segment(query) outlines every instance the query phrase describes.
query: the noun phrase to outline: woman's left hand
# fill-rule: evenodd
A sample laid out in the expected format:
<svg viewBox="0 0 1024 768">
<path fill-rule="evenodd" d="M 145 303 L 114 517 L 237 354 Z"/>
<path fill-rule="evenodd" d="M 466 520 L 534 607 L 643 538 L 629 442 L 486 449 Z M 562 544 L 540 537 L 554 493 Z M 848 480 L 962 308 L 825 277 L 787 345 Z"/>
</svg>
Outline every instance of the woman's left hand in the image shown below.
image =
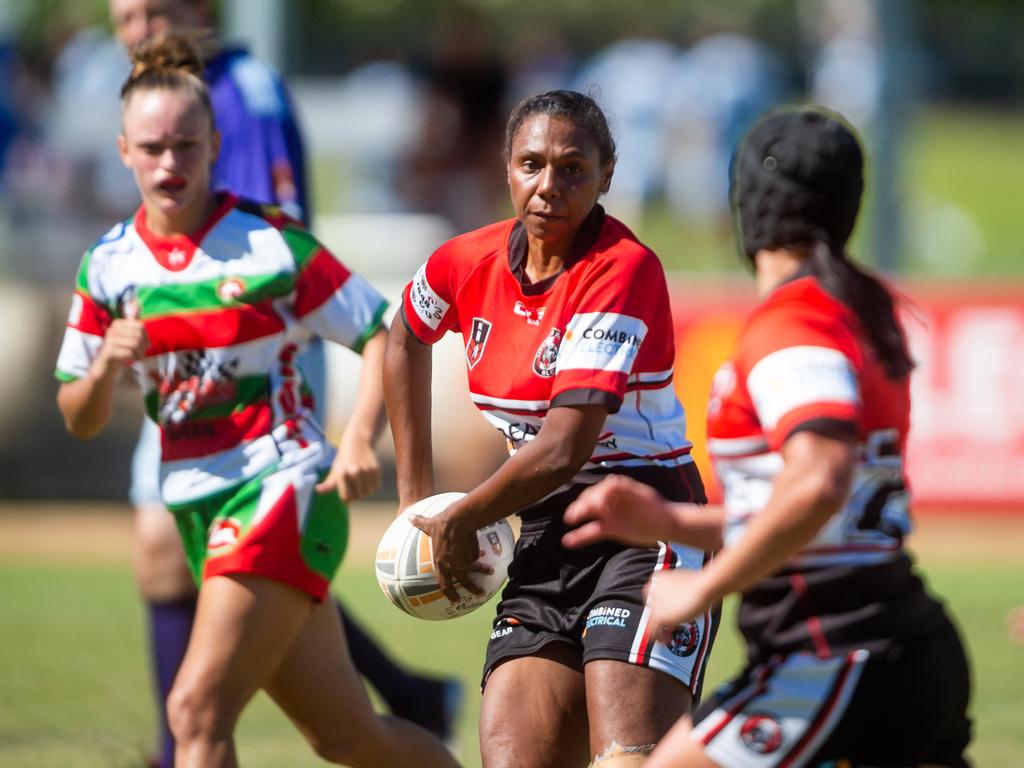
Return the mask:
<svg viewBox="0 0 1024 768">
<path fill-rule="evenodd" d="M 323 493 L 336 490 L 340 498 L 347 503 L 363 498 L 377 489 L 380 483 L 380 467 L 376 454 L 368 441 L 343 436 L 330 470 L 326 478 L 316 486 L 316 492 Z"/>
<path fill-rule="evenodd" d="M 450 508 L 434 517 L 413 516 L 409 521 L 430 537 L 439 587 L 452 603 L 458 603 L 460 598 L 455 585 L 460 584 L 474 594 L 483 594 L 484 590 L 477 586 L 469 576 L 473 573 L 492 573 L 494 569 L 479 562 L 482 555 L 475 530 L 465 530 L 457 518 L 452 517 Z"/>
<path fill-rule="evenodd" d="M 704 570 L 699 571 L 681 570 L 656 575 L 649 582 L 647 588 L 647 596 L 650 607 L 650 622 L 657 627 L 657 639 L 666 644 L 671 642 L 672 633 L 678 625 L 691 621 L 704 614 L 715 601 L 715 597 L 710 593 Z"/>
</svg>

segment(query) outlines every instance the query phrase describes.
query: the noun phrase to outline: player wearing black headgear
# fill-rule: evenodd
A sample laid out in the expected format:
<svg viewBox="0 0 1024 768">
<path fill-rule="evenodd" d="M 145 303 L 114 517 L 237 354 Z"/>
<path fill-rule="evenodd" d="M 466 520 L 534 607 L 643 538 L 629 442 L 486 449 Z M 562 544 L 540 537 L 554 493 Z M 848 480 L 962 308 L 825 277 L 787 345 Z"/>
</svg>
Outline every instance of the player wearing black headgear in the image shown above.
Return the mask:
<svg viewBox="0 0 1024 768">
<path fill-rule="evenodd" d="M 753 264 L 762 301 L 746 322 L 732 357 L 715 376 L 708 411 L 708 450 L 725 493 L 721 508 L 667 502 L 619 477 L 589 490 L 566 512 L 567 523 L 584 525 L 566 536 L 567 545 L 584 545 L 603 537 L 681 541 L 721 551 L 701 572 L 659 576 L 648 589 L 651 618 L 656 625 L 679 624 L 733 591 L 743 594 L 738 616 L 750 660 L 745 670 L 672 730 L 645 763 L 645 768 L 726 766 L 732 768 L 791 766 L 967 766 L 963 752 L 970 738 L 968 666 L 959 637 L 941 605 L 926 592 L 902 546 L 910 527 L 909 498 L 901 459 L 909 426 L 911 361 L 885 285 L 849 261 L 844 249 L 855 221 L 863 184 L 862 154 L 853 130 L 836 114 L 805 107 L 770 114 L 756 124 L 737 149 L 732 165 L 732 200 L 743 251 Z"/>
</svg>

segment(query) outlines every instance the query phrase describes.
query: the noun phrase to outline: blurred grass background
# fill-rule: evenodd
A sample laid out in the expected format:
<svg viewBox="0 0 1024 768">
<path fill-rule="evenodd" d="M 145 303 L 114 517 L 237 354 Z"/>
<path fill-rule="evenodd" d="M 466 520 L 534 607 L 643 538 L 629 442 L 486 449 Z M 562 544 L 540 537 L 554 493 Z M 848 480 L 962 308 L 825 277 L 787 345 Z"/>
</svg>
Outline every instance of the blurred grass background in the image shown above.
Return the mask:
<svg viewBox="0 0 1024 768">
<path fill-rule="evenodd" d="M 4 605 L 0 649 L 0 768 L 59 766 L 67 768 L 142 768 L 153 732 L 153 710 L 144 657 L 143 614 L 130 577 L 126 554 L 108 546 L 106 556 L 88 558 L 33 554 L 31 544 L 19 556 L 6 552 L 0 564 L 0 605 Z M 1024 703 L 1019 694 L 1024 648 L 1008 643 L 1005 617 L 1012 606 L 1024 600 L 1024 561 L 1020 557 L 1020 523 L 1004 529 L 1000 519 L 977 518 L 975 525 L 945 515 L 924 521 L 920 555 L 932 590 L 947 600 L 965 636 L 974 665 L 973 715 L 976 729 L 971 754 L 977 766 L 1018 766 L 1024 751 Z M 372 570 L 372 544 L 389 519 L 386 511 L 356 518 L 364 533 L 334 583 L 335 590 L 398 657 L 419 668 L 439 674 L 456 674 L 465 685 L 465 705 L 458 727 L 458 753 L 468 768 L 479 766 L 476 726 L 479 708 L 478 682 L 494 604 L 453 622 L 424 622 L 408 617 L 389 605 L 377 587 Z M 322 766 L 284 716 L 261 694 L 245 713 L 237 734 L 241 764 L 254 768 Z M 739 669 L 740 651 L 730 604 L 707 672 L 707 689 Z M 6 518 L 0 509 L 0 533 Z"/>
</svg>

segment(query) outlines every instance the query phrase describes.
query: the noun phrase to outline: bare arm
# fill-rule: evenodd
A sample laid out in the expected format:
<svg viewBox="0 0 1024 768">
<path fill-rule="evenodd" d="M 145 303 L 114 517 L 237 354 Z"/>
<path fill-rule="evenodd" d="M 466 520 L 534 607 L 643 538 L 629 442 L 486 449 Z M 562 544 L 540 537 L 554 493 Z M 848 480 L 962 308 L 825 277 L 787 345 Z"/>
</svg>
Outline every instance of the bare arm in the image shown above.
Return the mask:
<svg viewBox="0 0 1024 768">
<path fill-rule="evenodd" d="M 456 600 L 453 582 L 457 581 L 475 591 L 468 575 L 479 555 L 475 531 L 536 501 L 570 480 L 591 455 L 607 416 L 606 406 L 559 406 L 550 410 L 538 435 L 522 447 L 490 477 L 444 512 L 433 518 L 416 518 L 413 522 L 431 536 L 439 582 L 451 599 Z"/>
<path fill-rule="evenodd" d="M 434 489 L 431 437 L 431 394 L 432 348 L 418 340 L 406 327 L 399 312 L 393 320 L 384 357 L 383 384 L 388 416 L 395 445 L 398 496 L 400 509 L 432 494 Z"/>
<path fill-rule="evenodd" d="M 724 511 L 721 507 L 667 501 L 654 489 L 628 477 L 613 475 L 585 491 L 567 509 L 563 518 L 568 525 L 580 526 L 564 534 L 563 543 L 568 547 L 581 547 L 606 539 L 615 539 L 634 546 L 652 546 L 659 541 L 675 541 L 706 550 L 717 550 L 721 548 Z"/>
<path fill-rule="evenodd" d="M 807 544 L 847 499 L 856 459 L 856 447 L 853 443 L 808 432 L 798 432 L 788 439 L 781 450 L 785 465 L 776 478 L 772 494 L 763 510 L 756 515 L 735 545 L 724 549 L 701 572 L 675 573 L 658 578 L 651 587 L 652 619 L 659 625 L 675 624 L 692 618 L 730 593 L 744 591 L 778 570 Z"/>
<path fill-rule="evenodd" d="M 340 439 L 337 453 L 330 472 L 324 482 L 317 486 L 317 491 L 322 493 L 335 488 L 344 501 L 353 501 L 372 493 L 380 484 L 380 467 L 374 448 L 384 426 L 384 400 L 382 378 L 384 354 L 387 343 L 387 330 L 382 328 L 367 341 L 362 350 L 362 363 L 355 407 L 347 425 Z"/>
<path fill-rule="evenodd" d="M 142 358 L 148 345 L 148 339 L 142 322 L 133 317 L 115 319 L 107 330 L 102 346 L 85 376 L 74 381 L 62 383 L 58 390 L 57 403 L 69 432 L 80 439 L 89 439 L 97 435 L 108 423 L 112 415 L 114 390 L 121 372 L 134 362 Z"/>
</svg>

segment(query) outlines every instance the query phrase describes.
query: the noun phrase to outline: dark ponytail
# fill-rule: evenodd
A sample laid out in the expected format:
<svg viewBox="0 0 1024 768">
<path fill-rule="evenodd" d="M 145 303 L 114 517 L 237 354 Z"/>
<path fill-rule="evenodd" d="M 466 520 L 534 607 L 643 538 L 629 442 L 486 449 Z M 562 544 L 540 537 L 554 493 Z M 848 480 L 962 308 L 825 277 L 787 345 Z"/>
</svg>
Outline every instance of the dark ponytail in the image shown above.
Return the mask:
<svg viewBox="0 0 1024 768">
<path fill-rule="evenodd" d="M 812 247 L 809 262 L 811 272 L 818 280 L 824 290 L 851 309 L 858 318 L 869 345 L 879 360 L 888 377 L 894 379 L 907 375 L 915 367 L 908 351 L 905 336 L 896 316 L 895 302 L 891 293 L 879 279 L 856 266 L 842 253 L 833 253 L 827 245 L 819 241 Z"/>
<path fill-rule="evenodd" d="M 904 334 L 897 320 L 893 297 L 881 280 L 855 266 L 845 255 L 845 246 L 856 220 L 863 188 L 863 155 L 855 132 L 840 115 L 814 106 L 775 111 L 760 119 L 741 141 L 733 156 L 730 177 L 730 199 L 743 253 L 753 262 L 756 251 L 789 248 L 808 249 L 808 265 L 824 290 L 850 308 L 859 319 L 867 341 L 890 378 L 902 377 L 913 369 Z"/>
</svg>

